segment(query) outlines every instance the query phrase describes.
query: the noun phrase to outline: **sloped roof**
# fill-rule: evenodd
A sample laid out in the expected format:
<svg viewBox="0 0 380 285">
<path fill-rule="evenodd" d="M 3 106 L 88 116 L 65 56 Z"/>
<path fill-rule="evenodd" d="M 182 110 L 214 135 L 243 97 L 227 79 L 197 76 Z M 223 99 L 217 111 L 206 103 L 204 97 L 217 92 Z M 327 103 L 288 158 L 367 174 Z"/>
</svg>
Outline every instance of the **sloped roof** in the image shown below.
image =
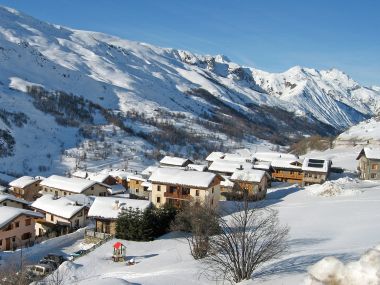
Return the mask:
<svg viewBox="0 0 380 285">
<path fill-rule="evenodd" d="M 271 164 L 273 168 L 279 168 L 290 169 L 301 170 L 302 168 L 302 166 L 299 166 L 295 164 L 299 164 L 303 165 L 297 160 L 281 159 L 277 159 L 272 161 Z"/>
<path fill-rule="evenodd" d="M 42 214 L 34 212 L 29 210 L 17 208 L 6 206 L 4 206 L 0 207 L 0 230 L 10 222 L 15 219 L 19 216 L 23 215 L 30 216 L 36 218 L 41 218 L 45 217 Z"/>
<path fill-rule="evenodd" d="M 222 152 L 212 152 L 207 156 L 206 161 L 214 161 L 220 159 L 222 159 L 223 158 L 225 154 Z"/>
<path fill-rule="evenodd" d="M 95 201 L 90 208 L 88 215 L 88 217 L 97 218 L 113 219 L 117 219 L 117 218 L 122 209 L 128 209 L 129 207 L 134 208 L 138 208 L 142 210 L 149 206 L 150 202 L 146 200 L 141 200 L 124 198 L 116 197 L 96 197 Z M 114 203 L 118 200 L 118 204 Z"/>
<path fill-rule="evenodd" d="M 166 156 L 160 160 L 160 164 L 163 164 L 177 166 L 183 166 L 187 163 L 186 162 L 190 161 L 189 159 L 178 157 Z"/>
<path fill-rule="evenodd" d="M 40 180 L 30 176 L 23 176 L 10 182 L 9 185 L 12 187 L 23 188 L 32 184 L 36 182 L 39 182 Z"/>
<path fill-rule="evenodd" d="M 2 202 L 8 200 L 14 201 L 17 202 L 27 205 L 31 204 L 27 201 L 23 199 L 17 198 L 14 196 L 10 194 L 0 194 L 0 202 Z"/>
<path fill-rule="evenodd" d="M 357 158 L 357 160 L 363 155 L 364 155 L 369 159 L 376 159 L 380 160 L 380 150 L 379 148 L 365 147 L 364 147 L 359 154 Z"/>
<path fill-rule="evenodd" d="M 123 185 L 119 184 L 114 184 L 116 185 L 112 185 L 107 189 L 110 194 L 112 195 L 119 194 L 125 192 L 126 192 L 126 188 Z"/>
<path fill-rule="evenodd" d="M 32 203 L 31 207 L 46 212 L 68 219 L 72 218 L 73 216 L 86 206 L 81 205 L 77 205 L 74 201 L 65 197 L 60 197 L 56 198 L 50 194 L 45 194 Z"/>
<path fill-rule="evenodd" d="M 198 188 L 209 188 L 212 182 L 216 176 L 216 174 L 208 172 L 190 171 L 183 170 L 170 168 L 159 168 L 150 176 L 149 180 L 153 183 L 158 183 L 179 185 L 183 185 Z"/>
<path fill-rule="evenodd" d="M 41 182 L 40 185 L 54 188 L 76 193 L 82 193 L 82 192 L 95 184 L 101 184 L 98 182 L 90 180 L 74 177 L 70 178 L 56 175 L 52 175 Z"/>
<path fill-rule="evenodd" d="M 237 169 L 241 168 L 242 167 L 244 169 L 250 169 L 252 168 L 252 164 L 251 163 L 243 162 L 230 161 L 222 159 L 218 159 L 220 160 L 216 160 L 209 166 L 208 170 L 222 173 L 230 173 L 232 174 Z"/>
<path fill-rule="evenodd" d="M 236 181 L 240 181 L 255 182 L 259 183 L 265 175 L 266 174 L 265 171 L 261 170 L 251 169 L 247 169 L 245 170 L 236 170 L 231 177 L 231 180 Z"/>
<path fill-rule="evenodd" d="M 141 172 L 142 175 L 146 175 L 149 176 L 159 167 L 157 166 L 149 166 Z"/>
<path fill-rule="evenodd" d="M 327 173 L 329 168 L 330 162 L 330 160 L 318 159 L 309 158 L 305 158 L 303 162 L 302 169 L 303 171 L 320 172 Z"/>
<path fill-rule="evenodd" d="M 260 161 L 264 161 L 283 160 L 297 160 L 298 158 L 299 157 L 293 154 L 276 152 L 257 152 L 253 154 L 253 156 L 254 158 Z"/>
<path fill-rule="evenodd" d="M 207 165 L 199 164 L 189 164 L 187 165 L 188 169 L 198 171 L 205 171 L 207 169 Z"/>
</svg>

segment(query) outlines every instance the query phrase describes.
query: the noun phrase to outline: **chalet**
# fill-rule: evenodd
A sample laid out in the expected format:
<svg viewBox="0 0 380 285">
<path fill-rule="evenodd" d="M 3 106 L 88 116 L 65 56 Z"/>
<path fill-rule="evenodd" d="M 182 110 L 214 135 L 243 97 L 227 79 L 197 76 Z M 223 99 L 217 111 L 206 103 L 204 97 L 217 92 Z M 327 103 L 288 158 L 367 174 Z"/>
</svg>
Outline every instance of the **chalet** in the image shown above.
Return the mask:
<svg viewBox="0 0 380 285">
<path fill-rule="evenodd" d="M 122 185 L 127 189 L 128 189 L 128 175 L 131 174 L 124 170 L 117 169 L 115 170 L 111 170 L 108 174 L 113 177 L 116 181 L 117 184 L 121 184 Z"/>
<path fill-rule="evenodd" d="M 96 197 L 96 198 L 90 209 L 87 216 L 95 221 L 95 232 L 116 235 L 116 221 L 119 215 L 123 209 L 134 208 L 138 208 L 143 211 L 150 203 L 149 201 L 123 198 L 107 197 Z"/>
<path fill-rule="evenodd" d="M 297 160 L 279 159 L 277 160 L 272 160 L 271 164 L 274 170 L 272 174 L 273 180 L 277 181 L 293 183 L 297 183 L 302 186 L 303 181 L 303 177 L 302 164 Z"/>
<path fill-rule="evenodd" d="M 357 159 L 359 163 L 358 167 L 359 175 L 360 179 L 369 180 L 380 180 L 380 149 L 366 147 L 361 150 L 361 151 L 358 156 Z"/>
<path fill-rule="evenodd" d="M 325 182 L 329 174 L 330 167 L 331 165 L 331 161 L 329 160 L 317 159 L 309 158 L 305 158 L 302 165 L 302 170 L 304 175 L 303 180 L 303 185 L 305 186 L 315 184 L 320 184 Z"/>
<path fill-rule="evenodd" d="M 101 183 L 109 185 L 113 185 L 117 184 L 117 181 L 114 177 L 107 173 L 88 173 L 88 175 L 87 179 Z"/>
<path fill-rule="evenodd" d="M 151 176 L 149 180 L 152 184 L 152 196 L 151 200 L 157 207 L 168 203 L 176 206 L 180 206 L 184 203 L 191 201 L 208 202 L 217 208 L 220 197 L 220 182 L 224 179 L 219 175 L 209 172 L 189 171 L 171 168 L 158 168 Z"/>
<path fill-rule="evenodd" d="M 22 246 L 27 246 L 31 245 L 34 241 L 35 237 L 35 219 L 42 218 L 44 215 L 29 210 L 5 206 L 0 207 L 0 250 L 14 250 Z"/>
<path fill-rule="evenodd" d="M 222 176 L 224 180 L 220 182 L 220 191 L 222 196 L 224 196 L 223 192 L 224 193 L 227 193 L 232 192 L 234 186 L 234 182 L 229 179 L 230 178 L 226 176 Z"/>
<path fill-rule="evenodd" d="M 163 167 L 185 167 L 189 164 L 193 163 L 191 160 L 184 158 L 170 156 L 166 156 L 160 160 L 160 166 Z"/>
<path fill-rule="evenodd" d="M 57 196 L 61 196 L 61 197 L 74 194 L 82 194 L 96 196 L 108 196 L 108 190 L 109 186 L 105 184 L 91 180 L 74 177 L 70 178 L 56 175 L 52 175 L 44 180 L 40 183 L 43 192 Z"/>
<path fill-rule="evenodd" d="M 19 178 L 10 182 L 9 184 L 10 188 L 9 189 L 11 193 L 12 194 L 18 198 L 22 198 L 28 201 L 33 201 L 37 198 L 39 197 L 39 191 L 41 190 L 40 183 L 43 179 L 42 177 L 23 176 Z"/>
<path fill-rule="evenodd" d="M 243 193 L 247 190 L 248 199 L 253 200 L 260 200 L 265 198 L 267 192 L 268 180 L 268 176 L 266 172 L 262 170 L 248 169 L 244 169 L 240 170 L 236 170 L 231 177 L 230 180 L 235 183 L 233 191 L 235 191 L 238 193 Z"/>
<path fill-rule="evenodd" d="M 57 197 L 50 194 L 45 194 L 32 203 L 31 208 L 40 213 L 44 215 L 44 219 L 36 221 L 36 235 L 43 235 L 48 231 L 54 228 L 58 235 L 69 233 L 71 230 L 80 228 L 85 226 L 86 219 L 87 215 L 87 210 L 86 206 L 82 205 L 78 205 L 76 202 L 71 200 L 66 197 Z"/>
<path fill-rule="evenodd" d="M 129 175 L 128 178 L 128 183 L 129 193 L 141 197 L 149 198 L 149 194 L 147 186 L 142 185 L 147 181 L 142 176 L 138 175 Z"/>
<path fill-rule="evenodd" d="M 29 204 L 29 202 L 25 200 L 20 198 L 16 198 L 15 196 L 8 194 L 0 194 L 0 206 L 6 206 L 23 209 L 29 209 L 30 202 Z"/>
<path fill-rule="evenodd" d="M 268 184 L 269 188 L 271 186 L 271 182 L 273 178 L 273 174 L 274 170 L 272 166 L 271 162 L 267 161 L 255 161 L 253 165 L 253 169 L 262 170 L 266 172 L 268 176 Z"/>
</svg>

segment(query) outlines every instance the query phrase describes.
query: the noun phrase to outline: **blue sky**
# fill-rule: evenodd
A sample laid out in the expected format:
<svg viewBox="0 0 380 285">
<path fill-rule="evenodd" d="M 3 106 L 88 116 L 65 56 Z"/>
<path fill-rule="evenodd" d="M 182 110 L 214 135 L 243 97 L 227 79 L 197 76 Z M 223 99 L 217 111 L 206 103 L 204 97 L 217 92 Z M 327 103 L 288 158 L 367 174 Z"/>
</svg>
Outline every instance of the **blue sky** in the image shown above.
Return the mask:
<svg viewBox="0 0 380 285">
<path fill-rule="evenodd" d="M 203 54 L 224 54 L 237 63 L 258 68 L 272 72 L 281 72 L 295 65 L 321 69 L 335 67 L 344 71 L 361 83 L 368 85 L 380 85 L 380 1 L 374 0 L 307 0 L 244 0 L 142 0 L 136 1 L 118 0 L 0 0 L 0 5 L 12 7 L 42 20 L 79 29 L 94 30 L 116 35 L 127 39 L 145 42 L 160 46 L 184 49 Z"/>
</svg>

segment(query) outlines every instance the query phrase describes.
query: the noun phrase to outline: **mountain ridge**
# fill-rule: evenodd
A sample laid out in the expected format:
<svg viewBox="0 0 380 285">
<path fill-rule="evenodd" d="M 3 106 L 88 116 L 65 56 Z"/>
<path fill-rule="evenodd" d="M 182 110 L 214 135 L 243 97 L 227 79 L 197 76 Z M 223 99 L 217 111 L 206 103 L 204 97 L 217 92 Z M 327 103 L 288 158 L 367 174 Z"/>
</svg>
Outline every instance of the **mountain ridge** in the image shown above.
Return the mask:
<svg viewBox="0 0 380 285">
<path fill-rule="evenodd" d="M 161 48 L 148 44 L 129 41 L 101 33 L 76 30 L 43 22 L 13 10 L 0 7 L 0 101 L 5 111 L 13 113 L 12 118 L 18 118 L 22 112 L 28 119 L 20 126 L 0 119 L 0 129 L 15 139 L 12 152 L 9 141 L 3 143 L 5 155 L 0 160 L 0 167 L 17 170 L 17 165 L 24 164 L 23 172 L 28 173 L 47 168 L 51 171 L 54 160 L 62 160 L 62 154 L 71 149 L 78 151 L 88 139 L 82 136 L 88 128 L 98 128 L 108 144 L 116 144 L 115 149 L 130 145 L 129 140 L 139 145 L 138 151 L 148 150 L 152 152 L 160 150 L 170 153 L 181 153 L 188 152 L 190 156 L 202 157 L 210 148 L 243 146 L 265 140 L 286 145 L 300 137 L 313 134 L 334 135 L 348 127 L 372 116 L 379 110 L 379 100 L 380 92 L 360 85 L 338 70 L 324 71 L 299 67 L 294 67 L 283 73 L 273 74 L 233 63 L 224 55 L 199 55 L 186 51 L 169 48 Z M 87 112 L 92 120 L 81 123 L 71 112 Z M 61 97 L 70 99 L 73 105 L 64 109 L 56 104 Z M 35 164 L 32 157 L 39 145 L 43 145 L 44 152 Z M 40 101 L 40 94 L 51 104 L 50 109 L 44 108 Z M 116 143 L 111 126 L 116 127 L 116 136 L 124 143 Z M 37 85 L 43 89 L 34 94 L 28 92 Z M 49 167 L 42 163 L 49 154 Z M 27 143 L 23 135 L 30 132 Z M 62 170 L 67 166 L 60 162 Z M 66 97 L 71 94 L 75 97 Z"/>
</svg>

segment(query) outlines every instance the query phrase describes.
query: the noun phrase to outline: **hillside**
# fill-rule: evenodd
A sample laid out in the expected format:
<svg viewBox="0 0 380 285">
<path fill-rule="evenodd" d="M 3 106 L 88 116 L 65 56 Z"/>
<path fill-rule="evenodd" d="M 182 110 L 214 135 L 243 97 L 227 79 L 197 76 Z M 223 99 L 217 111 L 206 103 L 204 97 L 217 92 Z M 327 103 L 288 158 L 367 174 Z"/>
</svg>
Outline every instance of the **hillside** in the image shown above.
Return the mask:
<svg viewBox="0 0 380 285">
<path fill-rule="evenodd" d="M 196 159 L 204 157 L 211 150 L 238 147 L 255 144 L 265 144 L 270 147 L 271 143 L 286 145 L 304 135 L 334 135 L 348 127 L 372 116 L 379 111 L 379 90 L 361 86 L 347 75 L 337 70 L 321 71 L 296 67 L 280 74 L 272 74 L 235 64 L 224 56 L 202 56 L 188 52 L 129 41 L 100 33 L 76 30 L 43 22 L 8 8 L 0 7 L 0 172 L 12 175 L 62 173 L 76 166 L 87 167 L 125 165 L 137 167 L 160 155 L 158 150 L 188 155 Z"/>
</svg>

